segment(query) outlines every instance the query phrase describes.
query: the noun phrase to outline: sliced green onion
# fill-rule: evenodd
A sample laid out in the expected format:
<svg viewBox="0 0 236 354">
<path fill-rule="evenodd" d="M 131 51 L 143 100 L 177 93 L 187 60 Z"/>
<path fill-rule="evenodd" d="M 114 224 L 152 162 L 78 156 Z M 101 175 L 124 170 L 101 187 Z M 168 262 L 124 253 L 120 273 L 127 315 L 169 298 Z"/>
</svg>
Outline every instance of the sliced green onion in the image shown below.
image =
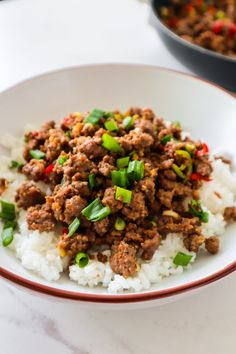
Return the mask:
<svg viewBox="0 0 236 354">
<path fill-rule="evenodd" d="M 89 185 L 90 189 L 91 189 L 95 188 L 96 184 L 95 179 L 96 176 L 93 172 L 91 175 L 90 173 L 88 180 L 89 178 Z"/>
<path fill-rule="evenodd" d="M 125 229 L 126 225 L 125 221 L 120 217 L 117 217 L 116 221 L 114 226 L 117 231 L 123 231 Z"/>
<path fill-rule="evenodd" d="M 132 199 L 132 191 L 119 187 L 116 187 L 116 190 L 115 199 L 123 202 L 124 203 L 130 203 Z"/>
<path fill-rule="evenodd" d="M 113 131 L 118 131 L 119 129 L 119 128 L 115 120 L 114 119 L 110 119 L 112 120 L 109 120 L 104 123 L 105 127 L 107 130 L 112 132 Z"/>
<path fill-rule="evenodd" d="M 130 116 L 126 117 L 123 121 L 123 124 L 126 131 L 130 130 L 132 126 L 134 123 L 134 119 L 131 117 Z"/>
<path fill-rule="evenodd" d="M 70 139 L 72 138 L 72 135 L 70 131 L 68 131 L 64 134 Z"/>
<path fill-rule="evenodd" d="M 179 121 L 175 121 L 171 123 L 173 124 L 172 125 L 177 128 L 181 128 L 180 122 Z"/>
<path fill-rule="evenodd" d="M 16 221 L 6 221 L 4 224 L 3 229 L 12 228 L 14 229 L 12 230 L 15 230 L 17 226 L 18 225 Z"/>
<path fill-rule="evenodd" d="M 122 149 L 119 143 L 115 138 L 110 135 L 105 133 L 105 134 L 102 135 L 102 146 L 108 150 L 112 152 L 122 152 Z"/>
<path fill-rule="evenodd" d="M 75 258 L 75 263 L 81 268 L 83 268 L 87 266 L 89 262 L 89 257 L 86 253 L 81 252 L 77 253 L 77 254 Z"/>
<path fill-rule="evenodd" d="M 4 228 L 1 235 L 2 239 L 2 244 L 5 248 L 6 247 L 11 244 L 11 241 L 12 243 L 14 237 L 13 234 L 13 228 L 11 227 L 7 227 L 9 228 Z"/>
<path fill-rule="evenodd" d="M 11 163 L 12 164 L 8 167 L 11 169 L 19 169 L 23 167 L 25 165 L 22 163 L 20 163 L 16 161 L 12 160 Z"/>
<path fill-rule="evenodd" d="M 80 225 L 80 220 L 76 217 L 73 221 L 69 226 L 69 231 L 68 235 L 69 237 L 74 236 L 72 235 L 76 232 Z"/>
<path fill-rule="evenodd" d="M 40 150 L 36 149 L 37 150 L 30 150 L 29 152 L 31 156 L 32 157 L 37 160 L 43 159 L 45 157 L 45 153 Z"/>
<path fill-rule="evenodd" d="M 105 112 L 103 116 L 105 117 L 103 118 L 114 118 L 114 113 L 112 112 Z"/>
<path fill-rule="evenodd" d="M 85 208 L 83 209 L 81 213 L 90 221 L 95 222 L 100 220 L 104 218 L 110 214 L 111 212 L 110 208 L 106 206 L 105 208 L 101 203 L 99 198 L 97 198 Z"/>
<path fill-rule="evenodd" d="M 168 135 L 164 136 L 161 140 L 161 144 L 163 145 L 165 145 L 174 137 L 172 135 Z"/>
<path fill-rule="evenodd" d="M 120 167 L 120 169 L 128 166 L 130 158 L 128 155 L 127 157 L 123 157 L 116 160 L 116 164 L 119 169 Z"/>
<path fill-rule="evenodd" d="M 59 165 L 63 166 L 62 165 L 68 160 L 68 157 L 64 155 L 63 155 L 59 157 L 58 160 Z"/>
<path fill-rule="evenodd" d="M 0 218 L 2 218 L 4 220 L 13 221 L 16 217 L 15 205 L 13 203 L 9 203 L 1 200 L 0 202 L 1 206 Z"/>
<path fill-rule="evenodd" d="M 126 170 L 121 170 L 119 171 L 111 171 L 111 177 L 113 185 L 114 185 L 122 187 L 126 187 L 128 185 L 128 181 L 127 172 Z"/>
<path fill-rule="evenodd" d="M 88 123 L 92 123 L 90 124 L 96 125 L 103 116 L 104 116 L 105 112 L 105 111 L 98 109 L 93 109 L 91 113 L 90 111 L 90 114 L 85 118 L 85 122 Z"/>
<path fill-rule="evenodd" d="M 182 252 L 178 252 L 175 257 L 173 261 L 174 264 L 178 266 L 187 266 L 191 260 L 192 258 L 192 256 L 184 253 Z"/>
<path fill-rule="evenodd" d="M 137 181 L 141 180 L 144 176 L 144 163 L 143 161 L 133 160 L 135 161 L 130 161 L 127 170 L 127 174 L 130 181 Z"/>
<path fill-rule="evenodd" d="M 189 205 L 189 212 L 193 215 L 199 217 L 200 221 L 207 223 L 209 218 L 209 216 L 207 212 L 203 210 L 201 205 L 200 201 L 193 199 L 192 199 Z"/>
</svg>

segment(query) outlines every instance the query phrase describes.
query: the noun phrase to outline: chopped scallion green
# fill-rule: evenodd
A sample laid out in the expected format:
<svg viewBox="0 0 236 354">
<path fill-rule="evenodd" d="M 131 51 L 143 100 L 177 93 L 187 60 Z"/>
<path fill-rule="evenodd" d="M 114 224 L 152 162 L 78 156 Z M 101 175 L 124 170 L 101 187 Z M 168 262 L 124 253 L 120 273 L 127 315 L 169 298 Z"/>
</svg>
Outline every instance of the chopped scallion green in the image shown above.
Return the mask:
<svg viewBox="0 0 236 354">
<path fill-rule="evenodd" d="M 81 268 L 83 268 L 88 265 L 89 261 L 89 257 L 86 253 L 82 252 L 81 252 L 77 253 L 77 254 L 75 258 L 75 263 Z"/>
<path fill-rule="evenodd" d="M 130 203 L 132 199 L 132 191 L 119 187 L 116 187 L 116 190 L 115 199 L 123 202 L 124 203 Z"/>
<path fill-rule="evenodd" d="M 11 162 L 10 169 L 19 169 L 23 167 L 25 165 L 22 163 L 20 163 L 16 161 L 12 160 Z"/>
<path fill-rule="evenodd" d="M 125 170 L 122 170 L 118 171 L 111 171 L 111 177 L 113 185 L 119 186 L 122 187 L 126 187 L 128 183 L 127 171 Z"/>
<path fill-rule="evenodd" d="M 199 217 L 200 221 L 207 223 L 209 218 L 209 216 L 207 212 L 203 210 L 201 204 L 199 200 L 192 199 L 189 205 L 189 210 L 192 215 Z"/>
<path fill-rule="evenodd" d="M 130 181 L 137 181 L 141 180 L 144 176 L 144 163 L 143 161 L 133 160 L 135 161 L 130 161 L 127 170 L 127 174 Z"/>
<path fill-rule="evenodd" d="M 175 257 L 173 261 L 174 264 L 178 266 L 187 266 L 191 260 L 192 258 L 192 256 L 184 253 L 182 252 L 178 252 Z"/>
<path fill-rule="evenodd" d="M 2 244 L 5 248 L 6 247 L 11 244 L 11 241 L 12 243 L 14 237 L 13 234 L 13 229 L 12 227 L 8 227 L 3 229 L 1 237 L 2 237 Z"/>
<path fill-rule="evenodd" d="M 60 164 L 62 166 L 68 159 L 68 157 L 64 155 L 61 155 L 58 159 L 59 166 Z"/>
<path fill-rule="evenodd" d="M 93 109 L 90 113 L 85 119 L 85 120 L 86 123 L 90 123 L 94 125 L 96 125 L 103 116 L 104 116 L 105 112 L 105 111 L 98 109 Z"/>
<path fill-rule="evenodd" d="M 116 164 L 119 169 L 120 167 L 120 169 L 128 166 L 130 158 L 128 155 L 127 157 L 123 157 L 116 160 Z"/>
<path fill-rule="evenodd" d="M 31 156 L 32 157 L 37 160 L 43 159 L 45 157 L 45 153 L 40 150 L 36 149 L 37 150 L 30 150 L 29 152 Z"/>
<path fill-rule="evenodd" d="M 1 207 L 0 218 L 4 219 L 2 220 L 13 221 L 16 217 L 15 205 L 13 203 L 9 203 L 2 200 L 0 202 Z"/>
<path fill-rule="evenodd" d="M 112 132 L 113 131 L 118 131 L 119 129 L 119 128 L 115 120 L 113 119 L 109 119 L 111 120 L 108 120 L 104 123 L 105 127 L 107 130 Z"/>
<path fill-rule="evenodd" d="M 126 131 L 130 130 L 131 128 L 134 123 L 134 119 L 131 117 L 129 116 L 125 118 L 124 117 L 123 124 Z"/>
<path fill-rule="evenodd" d="M 85 208 L 83 209 L 81 213 L 90 221 L 95 222 L 100 220 L 104 218 L 110 214 L 111 212 L 110 208 L 106 206 L 105 208 L 101 203 L 99 198 L 97 198 Z"/>
<path fill-rule="evenodd" d="M 123 231 L 125 229 L 126 225 L 125 221 L 120 217 L 117 217 L 116 221 L 114 226 L 117 231 Z"/>
<path fill-rule="evenodd" d="M 161 144 L 163 145 L 166 145 L 167 143 L 168 142 L 173 138 L 172 135 L 168 135 L 164 136 L 161 140 Z"/>
<path fill-rule="evenodd" d="M 89 182 L 88 180 L 89 184 L 90 189 L 91 189 L 95 188 L 96 184 L 95 179 L 96 175 L 93 173 L 89 175 Z"/>
<path fill-rule="evenodd" d="M 68 235 L 69 237 L 74 236 L 72 235 L 76 232 L 80 225 L 80 220 L 76 217 L 73 221 L 69 226 L 69 231 Z"/>
<path fill-rule="evenodd" d="M 102 135 L 102 146 L 108 150 L 112 152 L 122 152 L 122 149 L 119 143 L 115 138 L 110 135 L 105 133 L 105 134 Z"/>
</svg>

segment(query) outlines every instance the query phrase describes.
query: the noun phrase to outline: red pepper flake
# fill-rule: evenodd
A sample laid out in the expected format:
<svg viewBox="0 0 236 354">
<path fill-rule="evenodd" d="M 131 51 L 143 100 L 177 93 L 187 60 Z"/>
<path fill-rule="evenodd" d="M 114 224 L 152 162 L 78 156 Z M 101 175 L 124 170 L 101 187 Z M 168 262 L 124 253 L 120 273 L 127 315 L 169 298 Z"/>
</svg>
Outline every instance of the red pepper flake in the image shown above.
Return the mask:
<svg viewBox="0 0 236 354">
<path fill-rule="evenodd" d="M 230 37 L 234 37 L 236 34 L 236 24 L 232 23 L 231 22 L 228 26 L 228 36 Z"/>
<path fill-rule="evenodd" d="M 192 173 L 191 178 L 192 181 L 200 181 L 198 180 L 202 181 L 200 180 L 205 181 L 209 181 L 207 182 L 211 181 L 211 178 L 209 177 L 205 177 L 197 173 Z"/>
<path fill-rule="evenodd" d="M 54 167 L 54 164 L 51 164 L 49 165 L 45 168 L 44 173 L 46 175 L 52 172 Z"/>
<path fill-rule="evenodd" d="M 68 234 L 69 233 L 69 229 L 67 228 L 63 228 L 62 233 L 64 234 Z"/>
<path fill-rule="evenodd" d="M 223 31 L 225 24 L 224 25 L 224 21 L 220 20 L 217 20 L 213 25 L 212 29 L 215 34 L 219 34 L 222 33 L 222 29 Z"/>
<path fill-rule="evenodd" d="M 202 143 L 202 148 L 201 150 L 197 150 L 196 152 L 196 156 L 198 157 L 203 156 L 207 154 L 208 154 L 209 150 L 208 146 L 206 145 L 208 144 Z"/>
</svg>

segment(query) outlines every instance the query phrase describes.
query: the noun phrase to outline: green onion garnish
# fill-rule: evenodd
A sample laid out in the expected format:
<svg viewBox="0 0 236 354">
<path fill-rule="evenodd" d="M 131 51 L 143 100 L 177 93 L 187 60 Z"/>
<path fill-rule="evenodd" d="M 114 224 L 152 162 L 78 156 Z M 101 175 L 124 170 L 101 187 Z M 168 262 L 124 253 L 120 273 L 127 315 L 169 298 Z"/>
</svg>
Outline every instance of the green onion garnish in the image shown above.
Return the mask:
<svg viewBox="0 0 236 354">
<path fill-rule="evenodd" d="M 69 231 L 68 236 L 70 237 L 76 232 L 80 225 L 80 220 L 76 217 L 73 221 L 69 226 Z"/>
<path fill-rule="evenodd" d="M 118 131 L 119 129 L 119 128 L 115 120 L 114 119 L 110 119 L 112 120 L 109 120 L 104 123 L 105 127 L 107 130 L 112 132 L 113 131 Z"/>
<path fill-rule="evenodd" d="M 91 189 L 95 188 L 96 184 L 95 179 L 96 175 L 93 173 L 89 175 L 88 180 L 90 189 Z"/>
<path fill-rule="evenodd" d="M 1 200 L 0 202 L 1 206 L 0 218 L 2 218 L 4 220 L 13 221 L 16 217 L 15 205 L 11 203 L 6 202 Z"/>
<path fill-rule="evenodd" d="M 108 150 L 112 152 L 122 152 L 122 149 L 118 141 L 113 137 L 106 133 L 102 135 L 102 146 Z"/>
<path fill-rule="evenodd" d="M 117 231 L 123 231 L 125 229 L 126 225 L 125 221 L 120 217 L 117 217 L 116 221 L 114 226 Z"/>
<path fill-rule="evenodd" d="M 130 161 L 127 170 L 127 174 L 130 181 L 137 181 L 141 180 L 144 176 L 144 163 L 143 161 L 133 160 L 135 161 Z"/>
<path fill-rule="evenodd" d="M 82 252 L 81 252 L 77 253 L 77 254 L 75 258 L 75 263 L 81 268 L 83 268 L 87 266 L 89 262 L 89 258 L 87 254 Z"/>
<path fill-rule="evenodd" d="M 68 157 L 64 155 L 63 155 L 59 157 L 58 160 L 59 165 L 63 166 L 62 165 L 68 160 Z"/>
<path fill-rule="evenodd" d="M 16 161 L 12 160 L 11 163 L 12 164 L 8 167 L 11 169 L 19 169 L 23 167 L 25 165 L 22 163 L 20 163 Z"/>
<path fill-rule="evenodd" d="M 203 210 L 201 205 L 200 201 L 193 199 L 192 199 L 189 205 L 189 212 L 193 215 L 199 217 L 200 221 L 207 223 L 209 218 L 209 216 L 207 212 Z"/>
<path fill-rule="evenodd" d="M 131 117 L 129 116 L 125 118 L 124 117 L 123 124 L 126 131 L 130 130 L 134 122 L 134 119 Z"/>
<path fill-rule="evenodd" d="M 18 225 L 16 221 L 7 221 L 4 223 L 4 227 L 2 228 L 6 229 L 9 228 L 13 228 L 13 230 L 15 230 L 17 226 Z"/>
<path fill-rule="evenodd" d="M 98 109 L 93 109 L 91 113 L 90 111 L 90 114 L 85 118 L 85 122 L 88 123 L 92 123 L 90 124 L 96 125 L 103 116 L 104 116 L 105 112 L 105 111 Z"/>
<path fill-rule="evenodd" d="M 9 228 L 4 228 L 1 235 L 2 239 L 2 244 L 5 248 L 6 247 L 11 244 L 11 243 L 13 240 L 13 228 L 11 227 L 7 227 Z"/>
<path fill-rule="evenodd" d="M 103 118 L 114 118 L 114 113 L 112 112 L 105 112 L 103 116 L 105 117 Z"/>
<path fill-rule="evenodd" d="M 174 264 L 178 266 L 187 266 L 191 260 L 192 258 L 192 256 L 184 253 L 182 252 L 178 252 L 175 257 L 173 261 Z"/>
<path fill-rule="evenodd" d="M 115 199 L 123 202 L 124 203 L 130 203 L 132 199 L 132 191 L 119 187 L 116 187 L 116 190 Z"/>
<path fill-rule="evenodd" d="M 99 198 L 97 198 L 85 208 L 83 209 L 81 213 L 90 221 L 95 222 L 100 220 L 104 218 L 110 214 L 111 212 L 110 208 L 106 206 L 105 208 L 101 203 Z"/>
<path fill-rule="evenodd" d="M 45 157 L 45 153 L 40 150 L 36 149 L 37 150 L 30 150 L 29 152 L 31 156 L 32 157 L 37 160 L 43 159 Z"/>
<path fill-rule="evenodd" d="M 168 135 L 164 136 L 161 140 L 161 144 L 163 145 L 166 145 L 167 143 L 168 142 L 173 138 L 172 135 Z"/>
<path fill-rule="evenodd" d="M 127 157 L 123 157 L 116 160 L 116 164 L 119 169 L 120 167 L 120 169 L 128 166 L 130 158 L 128 155 Z"/>
<path fill-rule="evenodd" d="M 64 134 L 70 139 L 72 138 L 72 135 L 70 131 L 68 131 Z"/>
<path fill-rule="evenodd" d="M 118 171 L 111 171 L 111 177 L 113 185 L 119 186 L 122 187 L 126 187 L 128 183 L 127 171 L 125 170 L 122 170 Z"/>
</svg>

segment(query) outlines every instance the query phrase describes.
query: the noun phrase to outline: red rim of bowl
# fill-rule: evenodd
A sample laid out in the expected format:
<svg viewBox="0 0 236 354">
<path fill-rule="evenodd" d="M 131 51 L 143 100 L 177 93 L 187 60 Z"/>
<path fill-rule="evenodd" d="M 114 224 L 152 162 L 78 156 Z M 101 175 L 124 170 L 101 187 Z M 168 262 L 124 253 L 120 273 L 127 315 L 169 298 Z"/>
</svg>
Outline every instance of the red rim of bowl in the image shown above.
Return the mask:
<svg viewBox="0 0 236 354">
<path fill-rule="evenodd" d="M 202 287 L 205 285 L 212 283 L 228 275 L 236 270 L 236 261 L 235 261 L 217 272 L 206 277 L 189 283 L 165 290 L 159 290 L 141 293 L 121 294 L 117 295 L 101 294 L 77 293 L 72 291 L 59 289 L 44 285 L 37 282 L 26 279 L 5 269 L 0 266 L 0 276 L 5 279 L 22 287 L 40 293 L 47 295 L 70 300 L 75 300 L 84 302 L 103 303 L 130 303 L 141 302 L 159 299 L 177 295 L 189 291 Z M 15 85 L 0 93 L 1 95 L 9 91 L 15 87 L 19 86 L 26 82 L 52 74 L 58 73 L 59 72 L 82 68 L 90 67 L 119 66 L 137 67 L 161 70 L 162 71 L 172 72 L 181 76 L 186 76 L 195 80 L 198 80 L 217 89 L 234 98 L 235 98 L 235 95 L 215 84 L 190 74 L 183 73 L 176 70 L 163 68 L 155 65 L 133 64 L 127 64 L 93 64 L 70 67 L 48 72 L 44 74 L 35 76 L 29 79 L 23 81 Z"/>
</svg>

